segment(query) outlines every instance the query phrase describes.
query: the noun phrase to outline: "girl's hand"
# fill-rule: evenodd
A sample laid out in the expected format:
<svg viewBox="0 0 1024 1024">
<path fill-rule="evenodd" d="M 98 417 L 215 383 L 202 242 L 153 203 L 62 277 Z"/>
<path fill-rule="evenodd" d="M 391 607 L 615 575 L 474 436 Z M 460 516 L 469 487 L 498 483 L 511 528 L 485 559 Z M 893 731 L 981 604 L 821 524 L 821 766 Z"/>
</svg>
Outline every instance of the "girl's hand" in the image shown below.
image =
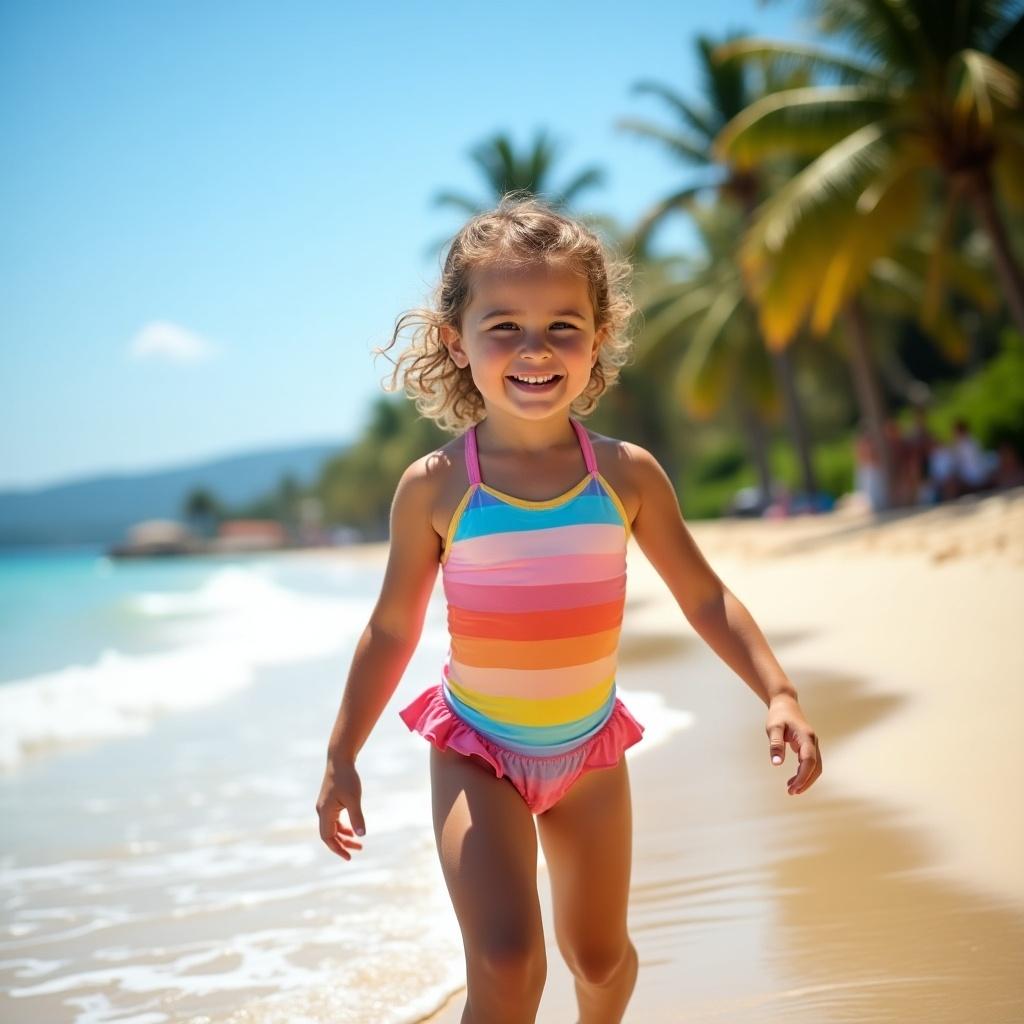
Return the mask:
<svg viewBox="0 0 1024 1024">
<path fill-rule="evenodd" d="M 316 807 L 319 818 L 320 836 L 330 849 L 346 860 L 352 860 L 348 848 L 362 849 L 362 845 L 353 838 L 353 829 L 340 823 L 340 812 L 347 808 L 349 820 L 358 835 L 365 835 L 365 824 L 361 809 L 361 781 L 352 761 L 329 761 Z"/>
<path fill-rule="evenodd" d="M 766 728 L 770 743 L 770 753 L 773 764 L 782 764 L 785 756 L 785 743 L 789 743 L 798 756 L 798 772 L 787 782 L 789 795 L 799 794 L 809 788 L 821 773 L 821 757 L 816 734 L 805 718 L 795 698 L 783 695 L 772 699 L 769 705 Z"/>
</svg>

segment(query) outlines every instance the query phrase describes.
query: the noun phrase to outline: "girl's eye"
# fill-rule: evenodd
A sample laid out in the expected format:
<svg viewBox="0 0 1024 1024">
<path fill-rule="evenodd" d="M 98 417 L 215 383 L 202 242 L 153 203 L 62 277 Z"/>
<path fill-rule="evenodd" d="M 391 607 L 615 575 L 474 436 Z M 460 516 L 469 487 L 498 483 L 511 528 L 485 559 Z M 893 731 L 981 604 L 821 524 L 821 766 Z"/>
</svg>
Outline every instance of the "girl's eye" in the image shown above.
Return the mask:
<svg viewBox="0 0 1024 1024">
<path fill-rule="evenodd" d="M 513 322 L 504 322 L 494 326 L 492 329 L 500 329 L 506 327 L 517 327 Z M 575 330 L 575 325 L 565 322 L 556 322 L 551 326 L 555 327 L 559 326 L 566 327 Z"/>
</svg>

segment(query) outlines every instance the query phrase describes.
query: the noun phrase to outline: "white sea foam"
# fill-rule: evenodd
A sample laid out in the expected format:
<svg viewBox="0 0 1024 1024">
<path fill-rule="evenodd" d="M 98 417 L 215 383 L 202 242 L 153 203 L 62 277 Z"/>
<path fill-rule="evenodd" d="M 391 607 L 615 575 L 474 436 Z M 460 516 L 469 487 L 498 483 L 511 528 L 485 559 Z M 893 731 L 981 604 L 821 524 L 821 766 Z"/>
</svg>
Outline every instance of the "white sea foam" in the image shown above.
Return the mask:
<svg viewBox="0 0 1024 1024">
<path fill-rule="evenodd" d="M 633 715 L 644 727 L 643 740 L 628 751 L 631 756 L 638 756 L 646 751 L 667 741 L 676 733 L 692 727 L 696 719 L 692 712 L 670 707 L 659 692 L 629 689 L 616 685 L 617 694 Z"/>
<path fill-rule="evenodd" d="M 251 684 L 258 667 L 328 656 L 352 643 L 356 632 L 364 626 L 369 610 L 366 601 L 295 593 L 259 572 L 232 566 L 216 572 L 192 593 L 145 593 L 134 599 L 137 611 L 165 621 L 164 635 L 172 650 L 132 656 L 108 647 L 92 665 L 75 665 L 0 686 L 0 768 L 12 769 L 30 754 L 111 737 L 145 733 L 159 715 L 210 705 Z"/>
</svg>

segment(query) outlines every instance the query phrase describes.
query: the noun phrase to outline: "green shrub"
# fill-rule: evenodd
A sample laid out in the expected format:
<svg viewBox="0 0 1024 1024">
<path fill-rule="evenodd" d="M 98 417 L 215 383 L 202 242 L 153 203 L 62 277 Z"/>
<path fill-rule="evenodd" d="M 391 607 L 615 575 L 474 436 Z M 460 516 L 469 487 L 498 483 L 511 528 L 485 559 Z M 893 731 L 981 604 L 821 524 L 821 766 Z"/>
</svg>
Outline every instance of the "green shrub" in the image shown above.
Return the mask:
<svg viewBox="0 0 1024 1024">
<path fill-rule="evenodd" d="M 1024 338 L 1017 332 L 1007 327 L 1000 336 L 1000 352 L 967 379 L 949 385 L 939 392 L 934 408 L 928 418 L 929 426 L 943 439 L 951 438 L 954 420 L 963 418 L 984 448 L 995 449 L 1002 441 L 1008 441 L 1024 455 Z"/>
</svg>

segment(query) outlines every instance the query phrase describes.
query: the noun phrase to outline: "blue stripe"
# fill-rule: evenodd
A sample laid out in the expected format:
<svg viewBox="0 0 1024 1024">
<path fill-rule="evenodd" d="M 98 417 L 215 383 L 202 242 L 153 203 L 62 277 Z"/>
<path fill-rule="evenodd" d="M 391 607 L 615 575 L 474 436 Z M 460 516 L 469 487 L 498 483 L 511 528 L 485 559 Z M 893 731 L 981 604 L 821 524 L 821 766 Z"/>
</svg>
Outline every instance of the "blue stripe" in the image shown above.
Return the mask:
<svg viewBox="0 0 1024 1024">
<path fill-rule="evenodd" d="M 462 514 L 453 539 L 467 539 L 495 533 L 529 531 L 574 525 L 605 524 L 621 525 L 622 521 L 615 504 L 604 493 L 589 495 L 583 494 L 564 505 L 549 509 L 530 509 L 503 503 L 482 505 L 476 501 L 476 494 L 487 493 L 477 491 Z"/>
<path fill-rule="evenodd" d="M 458 699 L 449 689 L 446 682 L 442 682 L 442 692 L 453 713 L 471 727 L 493 742 L 515 752 L 536 756 L 552 756 L 573 750 L 599 731 L 607 722 L 613 712 L 616 696 L 616 688 L 613 682 L 607 701 L 593 714 L 577 720 L 555 726 L 538 727 L 513 725 L 495 721 L 475 710 Z"/>
</svg>

